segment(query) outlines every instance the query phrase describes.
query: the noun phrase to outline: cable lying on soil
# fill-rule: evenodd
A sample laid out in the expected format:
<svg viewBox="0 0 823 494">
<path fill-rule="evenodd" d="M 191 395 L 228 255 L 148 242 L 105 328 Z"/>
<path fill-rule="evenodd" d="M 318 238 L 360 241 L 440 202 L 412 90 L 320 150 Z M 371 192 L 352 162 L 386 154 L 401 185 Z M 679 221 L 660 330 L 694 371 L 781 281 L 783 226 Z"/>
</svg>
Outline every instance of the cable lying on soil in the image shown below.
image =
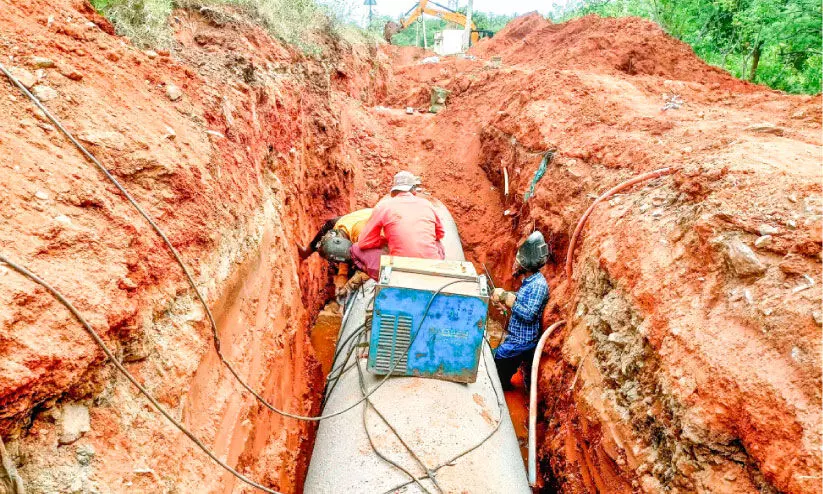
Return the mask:
<svg viewBox="0 0 823 494">
<path fill-rule="evenodd" d="M 193 442 L 208 456 L 215 462 L 238 479 L 251 486 L 270 494 L 281 494 L 280 492 L 270 489 L 257 483 L 241 474 L 219 458 L 209 449 L 191 432 L 181 423 L 174 418 L 132 375 L 115 356 L 95 330 L 89 324 L 86 320 L 68 300 L 61 293 L 28 269 L 9 260 L 4 255 L 0 254 L 0 261 L 8 265 L 20 273 L 43 287 L 56 299 L 67 308 L 80 323 L 107 357 L 114 365 L 120 373 L 124 375 L 152 405 L 162 415 Z"/>
<path fill-rule="evenodd" d="M 399 359 L 381 381 L 363 398 L 343 409 L 332 413 L 316 416 L 308 416 L 287 412 L 276 407 L 271 404 L 242 379 L 238 373 L 222 354 L 221 344 L 215 319 L 206 301 L 181 257 L 164 232 L 111 173 L 50 113 L 46 107 L 0 63 L 0 71 L 33 102 L 78 149 L 88 159 L 107 177 L 157 233 L 170 250 L 174 258 L 182 269 L 189 283 L 205 310 L 211 328 L 213 343 L 216 353 L 222 364 L 226 367 L 237 382 L 259 402 L 270 410 L 282 416 L 298 420 L 311 421 L 318 421 L 340 415 L 356 407 L 383 385 L 394 372 L 399 362 Z M 445 285 L 433 295 L 420 322 L 421 326 L 428 312 L 428 307 L 440 291 L 450 285 L 464 280 L 459 280 Z M 413 338 L 409 345 L 409 349 L 414 342 Z"/>
</svg>

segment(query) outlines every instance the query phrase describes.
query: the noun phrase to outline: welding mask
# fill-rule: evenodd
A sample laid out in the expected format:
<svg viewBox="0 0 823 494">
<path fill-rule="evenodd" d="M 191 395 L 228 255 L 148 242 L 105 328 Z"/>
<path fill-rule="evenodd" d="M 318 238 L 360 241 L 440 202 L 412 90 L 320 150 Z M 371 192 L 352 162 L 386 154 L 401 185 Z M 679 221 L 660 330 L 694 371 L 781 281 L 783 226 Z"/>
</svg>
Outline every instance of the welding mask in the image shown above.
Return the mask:
<svg viewBox="0 0 823 494">
<path fill-rule="evenodd" d="M 350 250 L 352 242 L 335 230 L 331 230 L 322 237 L 318 250 L 321 256 L 331 261 L 338 262 L 348 262 L 351 258 Z"/>
<path fill-rule="evenodd" d="M 549 254 L 549 248 L 541 232 L 535 230 L 519 247 L 516 256 L 517 264 L 527 271 L 537 271 L 546 264 Z"/>
</svg>

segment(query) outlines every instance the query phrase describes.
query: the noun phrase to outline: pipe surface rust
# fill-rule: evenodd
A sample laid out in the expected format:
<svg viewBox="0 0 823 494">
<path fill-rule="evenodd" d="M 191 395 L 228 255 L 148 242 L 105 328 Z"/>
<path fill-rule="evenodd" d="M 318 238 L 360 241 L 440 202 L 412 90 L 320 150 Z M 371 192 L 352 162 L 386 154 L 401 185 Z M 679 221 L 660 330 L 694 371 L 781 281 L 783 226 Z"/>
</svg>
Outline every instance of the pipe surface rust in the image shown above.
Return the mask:
<svg viewBox="0 0 823 494">
<path fill-rule="evenodd" d="M 537 388 L 539 365 L 541 359 L 543 348 L 546 342 L 555 329 L 564 324 L 566 320 L 561 320 L 551 325 L 541 336 L 535 349 L 532 363 L 530 389 L 528 440 L 528 478 L 530 486 L 534 487 L 536 483 L 536 429 L 537 407 Z"/>
<path fill-rule="evenodd" d="M 567 280 L 571 281 L 573 272 L 572 268 L 573 262 L 573 256 L 577 240 L 578 239 L 587 220 L 597 204 L 628 187 L 641 182 L 673 173 L 675 170 L 668 167 L 645 173 L 623 182 L 605 192 L 594 201 L 582 216 L 577 225 L 572 236 L 568 249 L 565 268 Z"/>
</svg>

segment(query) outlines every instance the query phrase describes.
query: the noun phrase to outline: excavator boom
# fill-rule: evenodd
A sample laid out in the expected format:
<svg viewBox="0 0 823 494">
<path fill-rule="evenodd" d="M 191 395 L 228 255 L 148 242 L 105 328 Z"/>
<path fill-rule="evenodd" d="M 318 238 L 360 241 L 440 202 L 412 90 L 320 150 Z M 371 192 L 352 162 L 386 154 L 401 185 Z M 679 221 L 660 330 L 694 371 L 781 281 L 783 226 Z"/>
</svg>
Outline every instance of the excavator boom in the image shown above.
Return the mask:
<svg viewBox="0 0 823 494">
<path fill-rule="evenodd" d="M 463 27 L 465 27 L 467 19 L 464 14 L 452 10 L 435 2 L 427 0 L 420 0 L 397 22 L 391 21 L 384 26 L 384 37 L 387 42 L 391 43 L 391 38 L 397 33 L 411 26 L 421 15 L 425 14 L 436 17 Z M 471 22 L 471 42 L 476 43 L 479 38 L 480 32 L 476 31 L 475 23 Z"/>
</svg>

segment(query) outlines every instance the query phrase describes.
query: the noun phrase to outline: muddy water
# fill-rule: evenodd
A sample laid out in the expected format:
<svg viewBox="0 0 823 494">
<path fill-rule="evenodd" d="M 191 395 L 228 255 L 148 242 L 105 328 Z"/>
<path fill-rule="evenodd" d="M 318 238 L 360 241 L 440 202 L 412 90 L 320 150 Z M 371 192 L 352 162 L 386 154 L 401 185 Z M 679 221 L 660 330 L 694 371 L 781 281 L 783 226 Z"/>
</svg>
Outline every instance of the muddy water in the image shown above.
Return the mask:
<svg viewBox="0 0 823 494">
<path fill-rule="evenodd" d="M 321 365 L 323 375 L 327 376 L 330 372 L 342 320 L 342 315 L 341 308 L 336 302 L 332 301 L 327 304 L 319 313 L 313 326 L 310 331 L 310 340 L 317 359 Z"/>
<path fill-rule="evenodd" d="M 526 462 L 528 457 L 528 439 L 529 393 L 523 382 L 522 373 L 518 372 L 512 379 L 515 389 L 504 393 L 510 415 L 518 441 L 524 462 Z"/>
<path fill-rule="evenodd" d="M 528 420 L 529 392 L 523 382 L 522 372 L 517 372 L 511 380 L 516 389 L 504 392 L 505 398 L 518 440 L 524 463 L 528 457 Z M 506 322 L 506 317 L 498 307 L 490 305 L 487 327 L 488 338 L 492 348 L 496 348 L 502 341 L 505 334 L 504 329 Z"/>
</svg>

